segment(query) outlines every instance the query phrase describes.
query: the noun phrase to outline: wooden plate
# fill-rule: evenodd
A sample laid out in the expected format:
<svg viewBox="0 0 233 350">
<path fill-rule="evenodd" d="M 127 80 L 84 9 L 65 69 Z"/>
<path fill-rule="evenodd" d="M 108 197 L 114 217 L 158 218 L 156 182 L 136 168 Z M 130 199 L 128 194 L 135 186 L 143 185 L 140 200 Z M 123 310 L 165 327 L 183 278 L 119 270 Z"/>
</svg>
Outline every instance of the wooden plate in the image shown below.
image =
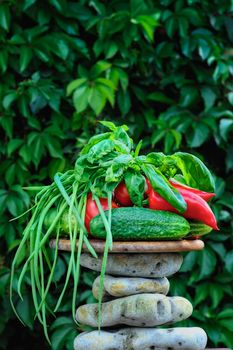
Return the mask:
<svg viewBox="0 0 233 350">
<path fill-rule="evenodd" d="M 115 253 L 120 253 L 124 252 L 133 253 L 154 253 L 171 252 L 194 251 L 202 250 L 204 247 L 204 242 L 198 239 L 192 240 L 186 240 L 184 239 L 179 241 L 117 241 L 114 242 L 112 252 Z M 90 242 L 97 253 L 103 253 L 104 249 L 104 241 L 94 239 L 90 239 Z M 58 245 L 59 250 L 66 251 L 70 251 L 70 240 L 60 239 Z M 56 244 L 56 240 L 50 240 L 50 248 L 55 248 Z M 83 252 L 88 252 L 88 250 L 84 244 L 83 247 Z M 77 248 L 79 243 L 77 239 L 76 246 Z"/>
</svg>

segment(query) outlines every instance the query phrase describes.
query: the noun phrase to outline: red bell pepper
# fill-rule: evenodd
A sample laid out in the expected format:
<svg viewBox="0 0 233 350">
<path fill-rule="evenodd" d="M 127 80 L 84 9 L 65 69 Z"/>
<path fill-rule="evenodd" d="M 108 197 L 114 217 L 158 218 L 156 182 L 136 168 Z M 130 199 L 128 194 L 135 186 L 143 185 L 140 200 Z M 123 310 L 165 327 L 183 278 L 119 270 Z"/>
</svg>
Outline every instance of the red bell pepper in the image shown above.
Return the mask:
<svg viewBox="0 0 233 350">
<path fill-rule="evenodd" d="M 219 230 L 214 214 L 209 206 L 206 201 L 195 193 L 183 188 L 178 190 L 179 191 L 187 204 L 187 208 L 186 212 L 182 214 L 185 218 L 194 219 L 200 221 L 216 230 Z M 149 194 L 149 208 L 156 210 L 161 210 L 173 212 L 179 214 L 179 212 L 168 202 L 152 189 Z"/>
<path fill-rule="evenodd" d="M 99 210 L 94 199 L 92 199 L 92 195 L 93 194 L 89 193 L 87 199 L 86 206 L 85 221 L 84 221 L 87 231 L 90 232 L 90 222 L 92 219 L 94 217 L 98 215 L 99 215 Z M 108 204 L 108 199 L 106 198 L 99 198 L 101 205 L 104 211 L 105 211 L 109 209 Z M 118 206 L 113 200 L 112 203 L 112 208 L 118 208 Z"/>
<path fill-rule="evenodd" d="M 215 193 L 212 193 L 199 190 L 188 186 L 178 182 L 176 180 L 172 179 L 169 180 L 169 181 L 173 187 L 179 190 L 181 189 L 185 189 L 188 190 L 188 191 L 196 194 L 202 198 L 206 201 L 207 201 L 214 197 L 215 195 Z"/>
</svg>

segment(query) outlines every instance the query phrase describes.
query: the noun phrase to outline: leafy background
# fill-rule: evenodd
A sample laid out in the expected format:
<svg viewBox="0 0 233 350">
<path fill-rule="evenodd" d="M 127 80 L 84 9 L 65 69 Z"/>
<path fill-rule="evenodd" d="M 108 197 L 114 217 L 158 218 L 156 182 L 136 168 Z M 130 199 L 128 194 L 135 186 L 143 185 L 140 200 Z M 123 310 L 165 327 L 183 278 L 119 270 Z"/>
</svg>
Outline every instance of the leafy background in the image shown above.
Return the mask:
<svg viewBox="0 0 233 350">
<path fill-rule="evenodd" d="M 9 269 L 15 249 L 18 245 L 25 220 L 8 222 L 29 207 L 31 193 L 25 190 L 24 186 L 49 183 L 57 171 L 63 171 L 72 166 L 80 148 L 100 128 L 97 121 L 105 119 L 128 124 L 132 135 L 137 140 L 143 139 L 144 151 L 152 149 L 171 153 L 178 149 L 198 155 L 213 171 L 216 177 L 217 194 L 213 207 L 222 230 L 206 238 L 206 250 L 186 254 L 182 272 L 172 278 L 171 294 L 183 295 L 192 301 L 195 310 L 192 317 L 186 324 L 202 326 L 208 333 L 210 346 L 233 346 L 232 276 L 233 272 L 232 232 L 231 213 L 233 206 L 232 188 L 233 184 L 233 145 L 232 141 L 233 119 L 232 107 L 233 103 L 233 6 L 231 0 L 185 0 L 161 0 L 156 2 L 144 0 L 75 1 L 63 0 L 47 0 L 42 2 L 37 0 L 0 0 L 0 126 L 1 130 L 0 147 L 1 156 L 0 225 L 1 244 L 0 270 L 0 349 L 49 349 L 39 325 L 33 322 L 34 315 L 30 295 L 26 289 L 24 302 L 17 300 L 17 308 L 30 328 L 24 328 L 15 317 L 9 305 Z M 73 339 L 78 331 L 71 318 L 71 298 L 68 294 L 56 320 L 52 319 L 51 334 L 53 350 L 72 349 Z M 90 289 L 94 274 L 84 270 L 82 277 L 81 291 L 78 302 L 93 302 Z M 56 275 L 57 289 L 61 288 L 68 256 L 61 254 Z M 50 297 L 57 296 L 55 291 Z"/>
</svg>

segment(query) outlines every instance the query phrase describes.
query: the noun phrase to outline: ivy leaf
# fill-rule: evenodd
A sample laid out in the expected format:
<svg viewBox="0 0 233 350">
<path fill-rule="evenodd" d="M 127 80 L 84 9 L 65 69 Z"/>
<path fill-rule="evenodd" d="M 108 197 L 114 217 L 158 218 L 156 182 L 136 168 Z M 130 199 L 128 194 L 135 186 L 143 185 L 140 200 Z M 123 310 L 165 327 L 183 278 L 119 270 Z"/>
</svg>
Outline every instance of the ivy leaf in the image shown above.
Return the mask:
<svg viewBox="0 0 233 350">
<path fill-rule="evenodd" d="M 199 280 L 211 275 L 213 272 L 215 268 L 217 261 L 215 253 L 209 248 L 207 247 L 206 246 L 204 250 L 200 252 L 200 261 L 199 259 L 200 273 L 198 279 Z"/>
<path fill-rule="evenodd" d="M 104 107 L 106 103 L 106 99 L 102 91 L 98 89 L 99 88 L 95 86 L 90 89 L 88 98 L 88 102 L 91 107 L 96 115 L 98 116 L 100 114 Z"/>
<path fill-rule="evenodd" d="M 75 91 L 73 95 L 73 99 L 74 105 L 78 113 L 80 113 L 84 111 L 87 108 L 88 104 L 89 94 L 89 90 L 87 86 L 82 86 L 75 90 Z"/>
<path fill-rule="evenodd" d="M 2 101 L 3 106 L 6 110 L 10 108 L 11 104 L 16 100 L 18 96 L 16 91 L 13 91 L 11 92 L 4 97 L 3 102 Z"/>
<path fill-rule="evenodd" d="M 7 150 L 8 156 L 11 156 L 12 153 L 23 144 L 23 140 L 22 139 L 18 139 L 19 138 L 15 139 L 11 139 L 8 144 L 7 146 Z"/>
<path fill-rule="evenodd" d="M 189 138 L 188 142 L 190 146 L 190 147 L 194 148 L 199 147 L 206 141 L 209 135 L 209 129 L 205 124 L 201 123 L 198 123 L 194 124 L 192 136 Z"/>
<path fill-rule="evenodd" d="M 229 251 L 226 255 L 224 259 L 225 265 L 226 270 L 233 275 L 233 252 L 231 251 Z"/>
<path fill-rule="evenodd" d="M 227 141 L 228 137 L 228 133 L 233 130 L 233 119 L 228 119 L 224 118 L 220 120 L 220 134 L 224 141 Z"/>
<path fill-rule="evenodd" d="M 0 61 L 0 69 L 2 73 L 5 73 L 6 69 L 7 71 L 8 63 L 8 51 L 6 50 L 1 50 Z"/>
<path fill-rule="evenodd" d="M 0 4 L 0 28 L 1 26 L 4 30 L 9 31 L 10 22 L 11 16 L 9 8 L 9 5 L 5 4 Z"/>
<path fill-rule="evenodd" d="M 205 107 L 206 110 L 212 107 L 213 107 L 214 104 L 216 100 L 217 96 L 213 89 L 207 86 L 204 86 L 201 90 L 201 94 L 204 101 Z"/>
<path fill-rule="evenodd" d="M 168 97 L 163 93 L 159 91 L 151 93 L 147 97 L 147 99 L 150 100 L 163 103 L 170 105 L 172 105 L 176 102 L 174 100 Z"/>
<path fill-rule="evenodd" d="M 20 57 L 19 61 L 20 71 L 23 72 L 28 66 L 33 56 L 33 54 L 31 48 L 24 46 L 23 45 L 20 49 Z"/>
<path fill-rule="evenodd" d="M 180 272 L 188 272 L 193 270 L 194 266 L 196 263 L 198 256 L 198 252 L 194 251 L 193 252 L 189 252 L 185 255 L 184 260 L 182 266 L 180 270 Z"/>
<path fill-rule="evenodd" d="M 106 61 L 99 61 L 91 68 L 90 75 L 93 79 L 94 78 L 98 77 L 99 75 L 107 70 L 111 67 L 111 63 L 110 63 Z"/>
<path fill-rule="evenodd" d="M 24 5 L 23 9 L 24 11 L 28 9 L 27 8 L 31 7 L 36 1 L 37 0 L 26 0 L 24 1 Z"/>
<path fill-rule="evenodd" d="M 150 41 L 153 41 L 154 33 L 154 31 L 156 27 L 159 23 L 158 21 L 160 14 L 158 13 L 154 15 L 141 15 L 131 20 L 132 23 L 139 24 L 141 25 L 147 37 Z"/>
<path fill-rule="evenodd" d="M 86 83 L 87 83 L 87 79 L 85 78 L 82 78 L 74 80 L 72 82 L 71 81 L 67 87 L 67 96 L 70 96 L 74 91 L 75 90 Z"/>
</svg>

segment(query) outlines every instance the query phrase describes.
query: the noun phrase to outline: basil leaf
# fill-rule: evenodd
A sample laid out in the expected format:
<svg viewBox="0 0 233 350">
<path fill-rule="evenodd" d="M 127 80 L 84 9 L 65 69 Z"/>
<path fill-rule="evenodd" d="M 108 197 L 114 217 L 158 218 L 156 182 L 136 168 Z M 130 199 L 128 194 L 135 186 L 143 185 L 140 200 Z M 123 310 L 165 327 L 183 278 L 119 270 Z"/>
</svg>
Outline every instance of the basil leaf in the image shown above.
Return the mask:
<svg viewBox="0 0 233 350">
<path fill-rule="evenodd" d="M 105 155 L 111 152 L 114 148 L 114 143 L 111 139 L 107 139 L 99 142 L 96 144 L 89 150 L 87 159 L 90 163 L 94 163 L 94 162 L 99 160 Z"/>
<path fill-rule="evenodd" d="M 80 153 L 80 155 L 83 155 L 88 154 L 89 150 L 95 145 L 99 143 L 100 141 L 105 140 L 110 138 L 111 132 L 106 132 L 101 134 L 95 135 L 92 137 L 90 139 L 87 145 L 86 144 Z"/>
<path fill-rule="evenodd" d="M 151 164 L 142 164 L 142 169 L 144 173 L 149 180 L 153 189 L 161 196 L 165 199 L 175 208 L 182 213 L 186 211 L 187 207 L 187 205 L 183 198 L 177 189 L 173 188 L 163 174 Z"/>
<path fill-rule="evenodd" d="M 125 154 L 129 154 L 130 152 L 129 148 L 122 142 L 117 140 L 114 140 L 115 150 L 120 153 Z"/>
<path fill-rule="evenodd" d="M 113 164 L 108 168 L 106 172 L 106 176 L 105 178 L 106 182 L 119 182 L 121 178 L 123 175 L 124 171 L 124 167 L 121 165 L 117 164 Z"/>
<path fill-rule="evenodd" d="M 116 142 L 124 144 L 125 147 L 126 145 L 126 149 L 128 153 L 131 151 L 133 143 L 132 139 L 129 136 L 124 127 L 125 126 L 120 126 L 122 127 L 118 127 L 117 129 L 114 133 L 114 140 L 118 141 Z"/>
<path fill-rule="evenodd" d="M 158 167 L 162 165 L 164 160 L 167 157 L 161 152 L 152 152 L 148 154 L 147 154 L 146 158 L 146 162 L 149 163 L 153 164 L 154 166 Z"/>
<path fill-rule="evenodd" d="M 142 207 L 142 203 L 144 199 L 145 185 L 145 178 L 139 173 L 137 173 L 132 170 L 127 170 L 124 176 L 125 183 L 130 196 L 131 201 L 138 207 Z"/>
<path fill-rule="evenodd" d="M 180 174 L 176 174 L 174 177 L 175 180 L 182 184 L 187 185 L 186 180 L 185 182 L 184 176 Z"/>
<path fill-rule="evenodd" d="M 176 161 L 178 167 L 181 171 L 188 186 L 202 190 L 208 192 L 215 192 L 215 185 L 213 177 L 208 169 L 200 159 L 193 155 L 186 153 L 181 152 L 177 152 L 172 156 Z"/>
<path fill-rule="evenodd" d="M 100 163 L 99 163 L 101 167 L 108 167 L 112 165 L 126 165 L 128 166 L 129 164 L 133 159 L 132 155 L 128 154 L 123 154 L 117 155 L 117 152 L 111 159 L 107 160 L 106 161 L 103 157 L 103 160 L 101 159 Z M 111 156 L 111 153 L 110 154 Z"/>
</svg>

